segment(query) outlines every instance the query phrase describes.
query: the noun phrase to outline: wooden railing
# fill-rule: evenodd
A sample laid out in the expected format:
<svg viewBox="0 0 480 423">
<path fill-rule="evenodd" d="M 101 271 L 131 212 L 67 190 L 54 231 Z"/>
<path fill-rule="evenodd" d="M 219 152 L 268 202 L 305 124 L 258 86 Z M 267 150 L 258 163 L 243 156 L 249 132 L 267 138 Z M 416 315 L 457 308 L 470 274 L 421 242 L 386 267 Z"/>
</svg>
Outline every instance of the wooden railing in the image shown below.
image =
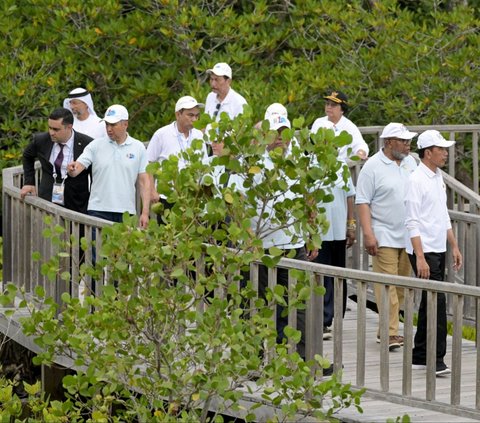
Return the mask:
<svg viewBox="0 0 480 423">
<path fill-rule="evenodd" d="M 335 372 L 342 369 L 344 353 L 344 323 L 342 315 L 343 278 L 347 279 L 354 288 L 353 292 L 356 296 L 356 328 L 354 341 L 356 348 L 355 370 L 348 380 L 357 388 L 366 388 L 369 395 L 400 404 L 435 410 L 470 418 L 480 419 L 480 368 L 478 364 L 480 357 L 480 349 L 476 348 L 472 354 L 475 362 L 462 370 L 462 317 L 465 306 L 468 302 L 480 304 L 480 287 L 457 284 L 425 280 L 380 274 L 350 269 L 343 269 L 319 264 L 286 259 L 282 259 L 278 267 L 303 270 L 311 274 L 311 285 L 323 285 L 324 276 L 334 276 L 335 310 L 333 328 L 333 360 Z M 415 296 L 422 290 L 428 291 L 428 314 L 436 317 L 437 295 L 443 293 L 450 297 L 453 327 L 451 359 L 452 365 L 452 375 L 450 380 L 448 400 L 436 394 L 435 353 L 428 354 L 425 389 L 422 393 L 413 383 L 412 369 L 413 327 Z M 405 340 L 401 362 L 400 386 L 390 387 L 391 360 L 386 339 L 388 339 L 388 286 L 404 287 L 405 291 L 404 318 L 403 332 Z M 312 358 L 316 354 L 324 355 L 325 345 L 323 339 L 323 302 L 321 297 L 312 296 L 307 304 L 306 313 L 306 359 Z M 380 333 L 382 337 L 379 357 L 367 357 L 367 342 L 372 342 L 373 334 L 367 332 L 366 318 L 367 314 L 367 291 L 369 283 L 377 283 L 385 287 L 382 293 L 383 314 L 379 316 Z M 427 351 L 436 351 L 436 319 L 429 319 L 427 331 Z M 296 327 L 296 310 L 292 310 L 288 317 L 290 326 Z M 473 386 L 474 392 L 468 391 L 470 395 L 464 396 L 463 382 L 468 386 Z M 480 227 L 480 217 L 474 216 L 476 226 Z M 289 278 L 290 288 L 295 284 L 295 279 Z M 480 322 L 476 321 L 477 335 L 480 329 Z M 275 282 L 269 279 L 269 286 L 273 286 Z M 366 379 L 367 366 L 369 375 Z"/>
<path fill-rule="evenodd" d="M 311 263 L 282 259 L 280 267 L 300 269 L 310 273 L 312 284 L 323 284 L 324 276 L 333 276 L 335 280 L 335 306 L 333 357 L 335 369 L 341 369 L 343 360 L 343 322 L 340 315 L 342 294 L 341 278 L 346 278 L 358 301 L 357 310 L 356 369 L 353 382 L 356 387 L 364 387 L 376 396 L 416 406 L 436 408 L 441 407 L 452 413 L 480 419 L 480 366 L 476 366 L 475 398 L 464 403 L 461 394 L 462 357 L 461 328 L 463 321 L 475 323 L 478 334 L 480 327 L 476 316 L 480 300 L 480 289 L 477 285 L 480 273 L 478 255 L 478 246 L 480 239 L 480 216 L 475 213 L 478 209 L 478 195 L 465 188 L 459 189 L 455 181 L 445 178 L 454 193 L 456 210 L 449 210 L 460 248 L 465 258 L 465 267 L 458 273 L 453 272 L 450 260 L 447 264 L 447 283 L 431 281 L 427 284 L 417 279 L 382 275 L 367 271 L 369 267 L 369 256 L 364 252 L 360 230 L 357 235 L 359 240 L 350 253 L 349 264 L 353 269 L 343 269 Z M 21 166 L 3 170 L 3 281 L 13 283 L 31 293 L 37 285 L 43 286 L 49 295 L 59 302 L 63 292 L 70 290 L 72 296 L 79 296 L 78 285 L 82 282 L 88 286 L 91 282 L 88 278 L 80 281 L 78 268 L 72 267 L 71 281 L 67 283 L 58 276 L 56 284 L 47 283 L 46 277 L 40 273 L 40 263 L 32 260 L 32 253 L 39 252 L 44 259 L 48 259 L 56 248 L 43 235 L 43 231 L 53 227 L 44 221 L 47 216 L 66 230 L 61 236 L 66 240 L 73 234 L 77 240 L 83 234 L 89 241 L 95 236 L 97 244 L 101 242 L 102 229 L 112 223 L 71 211 L 35 197 L 27 197 L 24 202 L 20 197 L 23 173 Z M 449 310 L 453 324 L 452 371 L 450 401 L 440 401 L 436 396 L 434 369 L 435 364 L 429 359 L 425 395 L 419 399 L 418 393 L 412 391 L 411 353 L 412 346 L 414 296 L 423 288 L 429 292 L 429 310 L 435 314 L 436 296 L 441 291 L 449 296 Z M 389 388 L 389 357 L 386 342 L 382 343 L 379 364 L 379 386 L 372 386 L 366 382 L 366 308 L 367 288 L 369 283 L 378 283 L 385 286 L 400 286 L 406 289 L 404 333 L 405 343 L 403 355 L 401 392 Z M 324 352 L 322 335 L 323 321 L 323 302 L 321 297 L 312 296 L 307 308 L 306 347 L 307 358 Z M 379 316 L 382 323 L 381 333 L 388 333 L 388 302 L 384 291 L 385 316 Z M 79 244 L 73 242 L 69 252 L 73 261 L 79 263 L 81 252 Z M 428 347 L 431 352 L 435 350 L 435 330 L 430 324 L 428 336 Z M 296 313 L 292 311 L 288 318 L 292 326 L 296 327 Z M 86 263 L 92 262 L 92 251 L 86 251 L 84 259 Z M 63 263 L 65 269 L 70 269 L 70 261 Z M 258 264 L 253 263 L 253 275 Z M 290 277 L 290 283 L 296 282 Z"/>
<path fill-rule="evenodd" d="M 74 239 L 78 240 L 83 236 L 90 242 L 95 239 L 98 246 L 101 247 L 101 234 L 104 227 L 112 224 L 111 222 L 69 210 L 35 196 L 27 196 L 23 201 L 20 196 L 20 190 L 23 178 L 23 168 L 20 166 L 3 170 L 3 283 L 13 282 L 20 287 L 24 287 L 27 292 L 33 292 L 37 285 L 43 286 L 48 294 L 60 302 L 61 292 L 71 292 L 73 296 L 78 296 L 78 288 L 80 283 L 79 266 L 80 262 L 92 263 L 92 248 L 82 252 L 78 241 L 70 246 L 69 252 L 72 261 L 77 266 L 70 266 L 70 259 L 64 259 L 61 270 L 72 271 L 71 279 L 68 283 L 61 278 L 59 273 L 55 284 L 48 283 L 47 276 L 41 274 L 41 262 L 32 260 L 33 253 L 39 253 L 43 260 L 47 260 L 56 253 L 54 243 L 44 237 L 44 231 L 51 231 L 54 225 L 58 225 L 65 229 L 61 236 L 66 242 L 73 235 Z M 92 283 L 90 277 L 84 277 L 83 283 L 87 286 Z M 53 225 L 45 219 L 52 219 Z"/>
</svg>

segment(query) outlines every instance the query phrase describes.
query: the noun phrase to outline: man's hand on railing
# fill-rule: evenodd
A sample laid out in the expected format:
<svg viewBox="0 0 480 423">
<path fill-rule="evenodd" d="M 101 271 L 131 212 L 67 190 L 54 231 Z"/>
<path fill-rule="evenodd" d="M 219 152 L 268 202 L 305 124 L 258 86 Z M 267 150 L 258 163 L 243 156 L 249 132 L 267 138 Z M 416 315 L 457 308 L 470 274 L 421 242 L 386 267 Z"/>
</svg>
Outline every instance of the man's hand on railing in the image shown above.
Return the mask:
<svg viewBox="0 0 480 423">
<path fill-rule="evenodd" d="M 21 193 L 21 198 L 23 199 L 28 195 L 37 196 L 37 194 L 36 187 L 33 185 L 24 185 L 21 189 L 20 195 Z"/>
</svg>

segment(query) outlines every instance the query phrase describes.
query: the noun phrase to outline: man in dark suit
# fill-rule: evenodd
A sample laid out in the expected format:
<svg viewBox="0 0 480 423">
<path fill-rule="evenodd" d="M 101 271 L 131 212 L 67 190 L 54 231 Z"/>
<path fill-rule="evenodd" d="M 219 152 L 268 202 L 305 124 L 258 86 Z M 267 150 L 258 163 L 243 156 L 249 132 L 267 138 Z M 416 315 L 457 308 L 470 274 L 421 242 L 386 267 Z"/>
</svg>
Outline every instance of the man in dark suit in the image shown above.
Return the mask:
<svg viewBox="0 0 480 423">
<path fill-rule="evenodd" d="M 48 132 L 35 134 L 32 141 L 25 149 L 23 154 L 24 184 L 21 190 L 22 199 L 27 195 L 37 195 L 35 183 L 35 160 L 40 160 L 42 171 L 38 192 L 40 198 L 62 205 L 66 208 L 86 214 L 89 197 L 89 185 L 88 170 L 84 170 L 76 179 L 68 177 L 66 169 L 68 163 L 77 159 L 92 139 L 89 136 L 73 131 L 73 115 L 68 109 L 58 108 L 51 113 L 48 119 Z"/>
</svg>

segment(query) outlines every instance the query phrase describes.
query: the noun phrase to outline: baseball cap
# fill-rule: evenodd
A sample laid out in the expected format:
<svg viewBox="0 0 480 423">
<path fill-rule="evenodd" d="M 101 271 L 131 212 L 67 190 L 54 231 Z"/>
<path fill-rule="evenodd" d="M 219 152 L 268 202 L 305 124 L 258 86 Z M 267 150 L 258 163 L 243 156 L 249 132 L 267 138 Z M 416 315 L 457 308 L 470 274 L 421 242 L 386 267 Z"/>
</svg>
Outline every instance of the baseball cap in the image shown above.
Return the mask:
<svg viewBox="0 0 480 423">
<path fill-rule="evenodd" d="M 216 64 L 215 64 L 213 68 L 207 70 L 207 73 L 212 73 L 218 76 L 225 76 L 231 79 L 232 77 L 232 72 L 231 68 L 227 63 L 221 62 Z"/>
<path fill-rule="evenodd" d="M 114 124 L 120 121 L 129 119 L 128 111 L 127 110 L 124 106 L 116 104 L 109 107 L 105 113 L 105 115 L 103 119 L 102 120 L 108 123 Z"/>
<path fill-rule="evenodd" d="M 198 107 L 203 108 L 205 104 L 199 103 L 198 103 L 196 99 L 194 97 L 190 96 L 185 96 L 180 98 L 177 102 L 175 106 L 175 112 L 177 112 L 183 109 L 191 109 L 195 107 Z"/>
<path fill-rule="evenodd" d="M 282 104 L 278 103 L 274 103 L 269 106 L 268 107 L 265 112 L 264 119 L 268 120 L 271 117 L 277 115 L 282 116 L 286 118 L 288 118 L 288 112 L 286 108 Z"/>
<path fill-rule="evenodd" d="M 417 148 L 422 149 L 427 148 L 432 146 L 443 147 L 447 148 L 453 146 L 456 142 L 453 140 L 447 141 L 440 133 L 439 131 L 435 130 L 427 130 L 420 134 L 417 141 Z"/>
<path fill-rule="evenodd" d="M 292 128 L 289 120 L 287 117 L 279 115 L 274 115 L 270 117 L 269 116 L 268 120 L 270 124 L 270 130 L 277 130 L 284 127 L 288 128 Z"/>
<path fill-rule="evenodd" d="M 339 91 L 332 91 L 331 93 L 323 97 L 324 99 L 333 101 L 334 102 L 338 104 L 344 104 L 348 105 L 348 98 L 343 92 Z"/>
<path fill-rule="evenodd" d="M 399 123 L 388 123 L 383 130 L 381 136 L 379 137 L 383 139 L 388 138 L 397 138 L 405 140 L 409 140 L 413 138 L 419 134 L 415 132 L 410 132 L 403 124 Z"/>
<path fill-rule="evenodd" d="M 311 133 L 316 134 L 320 128 L 329 129 L 335 130 L 335 125 L 330 121 L 326 119 L 317 119 L 312 126 L 311 131 Z"/>
</svg>

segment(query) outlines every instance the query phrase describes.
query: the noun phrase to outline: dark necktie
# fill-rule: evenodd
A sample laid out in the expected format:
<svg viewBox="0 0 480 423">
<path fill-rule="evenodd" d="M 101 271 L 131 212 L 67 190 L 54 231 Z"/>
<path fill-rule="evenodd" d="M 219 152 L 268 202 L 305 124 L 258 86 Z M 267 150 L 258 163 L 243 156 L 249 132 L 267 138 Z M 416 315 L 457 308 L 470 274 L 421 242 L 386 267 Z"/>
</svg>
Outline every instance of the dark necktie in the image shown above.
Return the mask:
<svg viewBox="0 0 480 423">
<path fill-rule="evenodd" d="M 61 171 L 61 169 L 63 161 L 64 156 L 63 151 L 65 144 L 59 144 L 60 150 L 59 155 L 58 153 L 57 157 L 54 162 L 55 169 L 57 176 L 62 176 Z"/>
</svg>

